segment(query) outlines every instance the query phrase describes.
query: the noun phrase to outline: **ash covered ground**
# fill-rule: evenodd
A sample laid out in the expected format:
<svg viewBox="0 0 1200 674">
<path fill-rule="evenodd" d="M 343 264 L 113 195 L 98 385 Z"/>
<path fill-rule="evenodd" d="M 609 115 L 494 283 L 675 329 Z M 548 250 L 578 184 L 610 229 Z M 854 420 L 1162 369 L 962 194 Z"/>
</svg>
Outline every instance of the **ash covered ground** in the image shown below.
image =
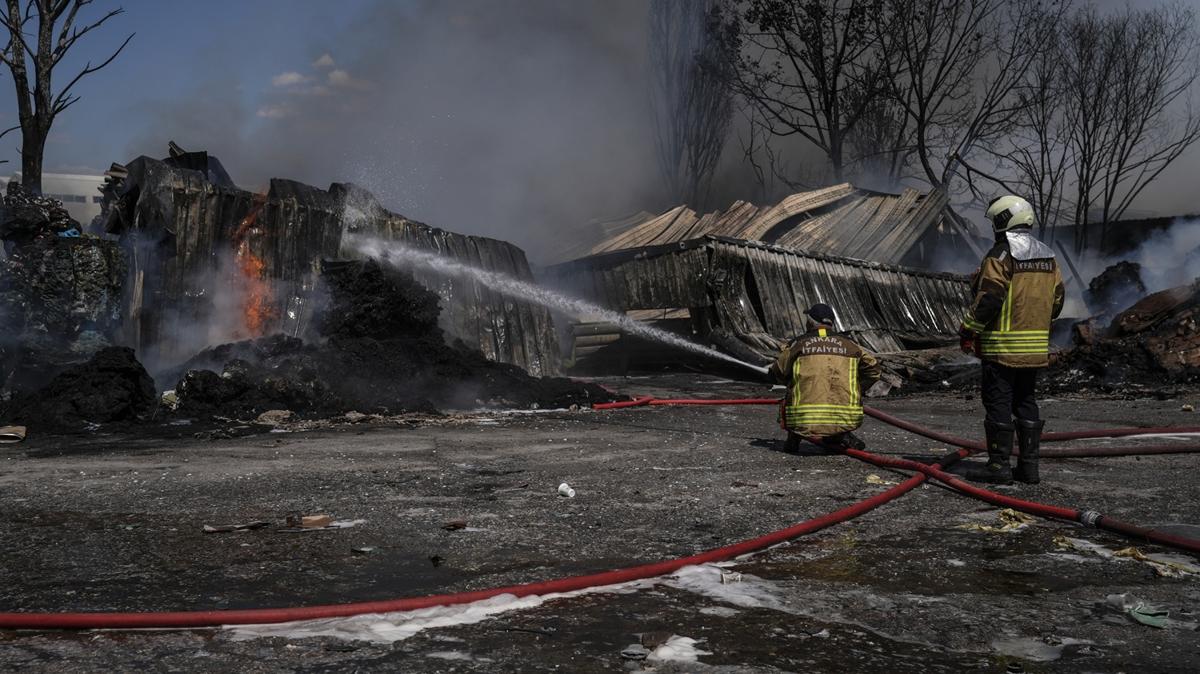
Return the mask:
<svg viewBox="0 0 1200 674">
<path fill-rule="evenodd" d="M 100 430 L 69 442 L 41 436 L 0 450 L 0 515 L 6 523 L 0 603 L 11 610 L 156 610 L 308 605 L 483 588 L 590 572 L 685 555 L 775 530 L 876 494 L 901 477 L 842 457 L 786 455 L 769 406 L 479 414 L 334 426 L 301 433 L 299 423 L 232 439 L 167 441 Z M 473 624 L 448 623 L 390 642 L 413 624 L 377 619 L 331 623 L 343 636 L 303 636 L 299 630 L 64 633 L 0 632 L 0 669 L 38 672 L 151 671 L 661 671 L 1194 671 L 1200 659 L 1200 575 L 1172 577 L 1146 561 L 1110 555 L 1131 543 L 1090 529 L 1041 520 L 1000 533 L 977 530 L 1003 523 L 992 507 L 928 485 L 868 515 L 721 568 L 705 567 L 639 586 L 584 594 L 500 612 Z M 1144 525 L 1171 525 L 1194 537 L 1200 522 L 1194 455 L 1044 461 L 1041 486 L 1004 488 L 1005 493 L 1108 513 Z M 1195 393 L 1173 400 L 1050 397 L 1042 406 L 1052 431 L 1127 425 L 1196 425 L 1197 416 L 1180 408 L 1200 401 Z M 978 437 L 979 403 L 972 395 L 946 394 L 877 400 L 880 409 L 944 430 Z M 770 396 L 768 388 L 695 375 L 601 380 L 621 392 L 674 397 Z M 862 434 L 876 451 L 908 455 L 939 455 L 945 448 L 868 420 Z M 1165 608 L 1174 622 L 1161 629 L 1138 623 L 1110 603 L 1113 594 Z M 286 515 L 318 513 L 361 523 L 345 529 L 287 533 Z M 253 531 L 205 534 L 203 526 L 269 521 Z M 649 659 L 628 661 L 620 654 L 638 643 Z M 742 573 L 741 582 L 721 584 L 721 570 Z M 578 491 L 573 499 L 556 495 L 564 480 Z"/>
</svg>

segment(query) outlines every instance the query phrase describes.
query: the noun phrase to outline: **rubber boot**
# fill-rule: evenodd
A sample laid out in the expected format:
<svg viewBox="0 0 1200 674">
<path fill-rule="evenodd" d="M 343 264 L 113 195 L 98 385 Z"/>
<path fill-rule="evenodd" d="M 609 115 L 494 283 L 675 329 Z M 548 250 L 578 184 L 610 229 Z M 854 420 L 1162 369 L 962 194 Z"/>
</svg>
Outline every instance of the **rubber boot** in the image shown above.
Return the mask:
<svg viewBox="0 0 1200 674">
<path fill-rule="evenodd" d="M 1028 484 L 1036 484 L 1040 483 L 1039 468 L 1040 440 L 1045 421 L 1031 421 L 1017 418 L 1015 423 L 1017 440 L 1020 451 L 1016 467 L 1013 471 L 1013 477 L 1016 481 Z"/>
<path fill-rule="evenodd" d="M 801 437 L 797 434 L 789 431 L 785 442 L 783 452 L 790 454 L 800 454 Z"/>
<path fill-rule="evenodd" d="M 866 443 L 852 432 L 847 432 L 841 434 L 840 443 L 843 447 L 862 451 L 866 449 Z"/>
<path fill-rule="evenodd" d="M 992 484 L 1011 484 L 1013 480 L 1013 474 L 1010 462 L 1013 445 L 1015 427 L 1011 424 L 999 424 L 985 421 L 985 428 L 987 444 L 988 460 L 985 466 L 981 468 L 977 467 L 966 474 L 967 479 L 978 482 Z"/>
</svg>

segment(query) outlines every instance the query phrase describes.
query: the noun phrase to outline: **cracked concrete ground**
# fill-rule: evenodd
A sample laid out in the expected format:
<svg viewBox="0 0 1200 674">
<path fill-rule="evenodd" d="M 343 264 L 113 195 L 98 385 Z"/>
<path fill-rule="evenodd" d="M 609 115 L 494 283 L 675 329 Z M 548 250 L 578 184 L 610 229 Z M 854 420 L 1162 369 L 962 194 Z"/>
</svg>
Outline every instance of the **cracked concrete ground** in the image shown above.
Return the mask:
<svg viewBox="0 0 1200 674">
<path fill-rule="evenodd" d="M 351 425 L 303 432 L 257 432 L 231 439 L 169 438 L 158 432 L 45 439 L 0 447 L 0 611 L 133 611 L 298 606 L 478 589 L 603 570 L 689 554 L 773 531 L 876 494 L 901 477 L 844 457 L 784 455 L 771 407 L 657 407 L 599 413 L 473 414 L 420 424 Z M 1177 567 L 1108 554 L 1131 544 L 1112 535 L 1043 520 L 999 534 L 961 526 L 1000 523 L 995 508 L 930 485 L 857 519 L 719 568 L 704 567 L 653 582 L 559 598 L 418 630 L 409 617 L 339 625 L 342 636 L 302 637 L 296 628 L 251 634 L 222 629 L 145 632 L 0 632 L 0 669 L 27 671 L 462 671 L 962 671 L 1195 671 L 1200 665 L 1200 575 L 1170 575 Z M 1196 537 L 1200 520 L 1195 455 L 1044 461 L 1042 485 L 1001 489 L 1043 502 L 1093 509 L 1143 525 L 1172 525 Z M 1197 415 L 1180 411 L 1185 400 L 1051 399 L 1043 404 L 1049 430 L 1199 424 Z M 885 411 L 946 431 L 978 437 L 979 401 L 959 393 L 876 400 Z M 622 392 L 666 396 L 731 397 L 768 395 L 765 387 L 702 377 L 670 375 L 603 381 Z M 861 433 L 876 452 L 934 456 L 946 448 L 869 420 Z M 288 514 L 316 514 L 366 521 L 351 528 L 297 533 L 278 532 Z M 1120 594 L 1170 611 L 1167 628 L 1138 624 L 1107 599 Z M 253 531 L 205 534 L 202 526 L 263 521 L 273 526 Z M 622 658 L 622 651 L 641 641 L 644 660 Z M 575 499 L 556 495 L 562 481 L 577 489 Z M 1139 545 L 1144 553 L 1171 552 Z"/>
</svg>

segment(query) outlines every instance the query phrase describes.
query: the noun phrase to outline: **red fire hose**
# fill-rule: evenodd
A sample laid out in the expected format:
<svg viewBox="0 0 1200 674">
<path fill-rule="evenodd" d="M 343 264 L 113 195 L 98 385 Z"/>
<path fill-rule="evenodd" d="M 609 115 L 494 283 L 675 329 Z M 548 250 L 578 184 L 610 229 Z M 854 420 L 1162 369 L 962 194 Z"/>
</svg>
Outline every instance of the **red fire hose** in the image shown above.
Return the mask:
<svg viewBox="0 0 1200 674">
<path fill-rule="evenodd" d="M 1081 458 L 1192 453 L 1200 453 L 1200 445 L 1160 445 L 1156 446 L 1125 446 L 1082 448 L 1043 448 L 1040 455 L 1046 458 Z M 682 406 L 707 405 L 778 405 L 781 399 L 773 398 L 718 399 L 657 399 L 650 397 L 637 397 L 630 401 L 596 404 L 593 409 L 606 410 L 645 406 L 675 405 Z M 1044 442 L 1058 442 L 1070 440 L 1124 437 L 1140 435 L 1200 433 L 1200 427 L 1154 427 L 1150 428 L 1124 428 L 1084 431 L 1044 433 L 1042 437 Z M 924 437 L 953 446 L 964 447 L 978 451 L 985 450 L 982 442 L 936 431 L 896 417 L 871 407 L 865 407 L 864 412 L 882 422 Z"/>
<path fill-rule="evenodd" d="M 1083 511 L 1014 498 L 976 487 L 956 478 L 938 467 L 900 458 L 883 456 L 859 450 L 845 449 L 846 454 L 875 465 L 918 471 L 942 482 L 963 493 L 988 502 L 1044 517 L 1078 522 L 1123 535 L 1162 545 L 1200 553 L 1200 541 L 1164 534 L 1115 519 L 1093 511 Z M 1200 452 L 1200 445 L 1175 446 L 1086 448 L 1071 448 L 1043 450 L 1043 456 L 1056 458 Z M 978 451 L 984 449 L 982 443 L 938 432 L 869 407 L 864 409 L 865 413 L 888 424 L 919 435 L 945 443 Z M 1200 432 L 1200 428 L 1188 427 L 1108 429 L 1044 434 L 1043 439 L 1054 441 L 1149 434 Z M 736 404 L 779 404 L 779 399 L 739 399 Z M 700 401 L 674 400 L 670 405 L 717 404 L 723 401 L 705 399 Z M 664 401 L 647 400 L 643 398 L 636 401 L 640 404 L 669 404 Z"/>
<path fill-rule="evenodd" d="M 0 613 L 0 629 L 119 629 L 142 628 L 190 628 L 240 624 L 261 624 L 412 610 L 440 606 L 470 603 L 506 594 L 519 597 L 569 592 L 593 587 L 618 584 L 670 574 L 686 566 L 727 560 L 832 526 L 863 514 L 909 492 L 925 480 L 925 475 L 918 474 L 883 492 L 841 509 L 763 536 L 691 556 L 599 573 L 478 591 L 370 602 L 290 608 L 167 612 L 51 613 Z M 946 458 L 947 464 L 958 458 L 958 453 Z"/>
<path fill-rule="evenodd" d="M 969 453 L 961 448 L 932 465 L 847 449 L 849 455 L 878 465 L 918 471 L 912 477 L 886 491 L 836 511 L 757 538 L 690 556 L 612 571 L 478 591 L 370 602 L 292 608 L 163 612 L 60 613 L 0 613 L 0 629 L 87 629 L 188 628 L 238 624 L 260 624 L 411 610 L 473 602 L 506 594 L 525 596 L 569 592 L 598 586 L 618 584 L 669 574 L 685 566 L 722 561 L 765 548 L 852 519 L 911 491 L 929 476 L 977 498 L 1044 516 L 1081 522 L 1121 534 L 1200 553 L 1200 541 L 1162 534 L 1094 513 L 1030 502 L 1001 495 L 966 484 L 941 470 Z M 595 409 L 616 409 L 648 405 L 778 404 L 774 399 L 699 400 L 658 400 L 643 396 L 630 401 L 595 405 Z M 979 447 L 979 443 L 938 433 L 869 408 L 866 412 L 880 420 L 936 440 L 972 449 Z M 1184 429 L 1119 429 L 1118 433 L 1128 435 L 1153 432 L 1192 432 Z M 1108 432 L 1058 434 L 1057 439 L 1096 437 L 1118 437 Z"/>
<path fill-rule="evenodd" d="M 845 449 L 846 454 L 874 465 L 918 471 L 942 482 L 967 495 L 998 505 L 1011 508 L 1043 517 L 1076 522 L 1154 543 L 1200 554 L 1200 541 L 1166 534 L 1136 526 L 1093 511 L 1081 511 L 1070 508 L 1048 505 L 1004 495 L 974 486 L 956 478 L 937 467 L 901 458 L 882 456 L 859 450 Z"/>
</svg>

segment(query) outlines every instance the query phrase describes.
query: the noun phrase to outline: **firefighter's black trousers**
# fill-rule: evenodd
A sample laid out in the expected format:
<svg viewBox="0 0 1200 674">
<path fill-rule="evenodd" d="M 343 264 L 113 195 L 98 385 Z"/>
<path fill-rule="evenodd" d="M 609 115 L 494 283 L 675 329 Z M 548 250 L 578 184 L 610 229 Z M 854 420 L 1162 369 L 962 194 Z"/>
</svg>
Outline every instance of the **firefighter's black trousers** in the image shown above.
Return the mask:
<svg viewBox="0 0 1200 674">
<path fill-rule="evenodd" d="M 1029 421 L 1036 421 L 1040 419 L 1036 396 L 1036 386 L 1039 368 L 1013 368 L 984 360 L 982 364 L 982 374 L 981 395 L 986 414 L 987 421 L 997 424 L 1011 425 L 1013 417 Z"/>
</svg>

